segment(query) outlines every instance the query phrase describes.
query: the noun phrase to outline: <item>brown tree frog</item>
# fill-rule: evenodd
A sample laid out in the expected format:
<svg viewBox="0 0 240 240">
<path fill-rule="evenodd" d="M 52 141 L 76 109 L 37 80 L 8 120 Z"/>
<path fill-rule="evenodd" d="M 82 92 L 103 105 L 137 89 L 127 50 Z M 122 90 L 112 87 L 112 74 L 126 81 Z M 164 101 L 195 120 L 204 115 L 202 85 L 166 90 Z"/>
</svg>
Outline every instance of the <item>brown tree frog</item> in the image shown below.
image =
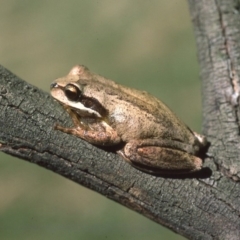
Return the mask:
<svg viewBox="0 0 240 240">
<path fill-rule="evenodd" d="M 101 146 L 111 146 L 118 145 L 122 147 L 116 152 L 135 167 L 143 171 L 151 173 L 170 173 L 175 172 L 184 173 L 193 172 L 201 169 L 202 165 L 202 159 L 198 156 L 207 143 L 206 138 L 194 132 L 178 119 L 168 107 L 155 97 L 144 91 L 135 90 L 118 84 L 110 80 L 96 74 L 90 72 L 85 66 L 79 65 L 73 67 L 67 76 L 55 80 L 51 85 L 51 95 L 62 104 L 71 117 L 75 127 L 67 128 L 57 124 L 56 129 L 66 133 L 74 135 L 83 139 L 93 144 Z"/>
</svg>

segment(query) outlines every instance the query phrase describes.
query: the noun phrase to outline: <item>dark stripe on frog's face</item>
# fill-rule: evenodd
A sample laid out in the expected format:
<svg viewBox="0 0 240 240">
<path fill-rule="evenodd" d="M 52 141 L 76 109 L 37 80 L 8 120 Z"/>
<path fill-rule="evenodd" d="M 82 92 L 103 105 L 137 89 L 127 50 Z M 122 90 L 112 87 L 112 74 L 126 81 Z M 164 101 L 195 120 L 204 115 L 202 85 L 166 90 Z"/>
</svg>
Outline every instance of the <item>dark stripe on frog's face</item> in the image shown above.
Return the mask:
<svg viewBox="0 0 240 240">
<path fill-rule="evenodd" d="M 97 99 L 92 98 L 84 96 L 80 99 L 80 102 L 87 108 L 89 108 L 99 113 L 102 117 L 102 118 L 106 118 L 108 114 L 108 111 L 101 105 Z"/>
</svg>

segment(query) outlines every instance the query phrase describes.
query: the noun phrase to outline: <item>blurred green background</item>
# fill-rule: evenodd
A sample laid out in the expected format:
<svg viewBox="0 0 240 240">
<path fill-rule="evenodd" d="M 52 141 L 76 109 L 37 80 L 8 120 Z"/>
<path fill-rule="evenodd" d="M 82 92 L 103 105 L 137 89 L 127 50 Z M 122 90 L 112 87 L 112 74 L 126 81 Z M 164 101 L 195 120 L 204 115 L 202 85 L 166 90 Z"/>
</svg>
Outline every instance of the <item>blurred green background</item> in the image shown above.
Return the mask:
<svg viewBox="0 0 240 240">
<path fill-rule="evenodd" d="M 187 3 L 179 0 L 155 0 L 147 1 L 141 0 L 123 1 L 103 0 L 99 1 L 59 0 L 37 1 L 21 0 L 1 1 L 0 16 L 0 52 L 1 64 L 26 81 L 48 92 L 50 83 L 56 78 L 67 74 L 71 67 L 79 63 L 84 64 L 93 71 L 123 84 L 147 91 L 158 97 L 174 110 L 179 117 L 196 131 L 200 131 L 201 125 L 201 109 L 200 86 L 195 45 Z M 96 193 L 82 187 L 38 166 L 5 155 L 0 153 L 0 239 L 71 239 L 136 239 L 140 240 L 151 239 L 185 239 L 140 215 L 115 203 Z"/>
</svg>

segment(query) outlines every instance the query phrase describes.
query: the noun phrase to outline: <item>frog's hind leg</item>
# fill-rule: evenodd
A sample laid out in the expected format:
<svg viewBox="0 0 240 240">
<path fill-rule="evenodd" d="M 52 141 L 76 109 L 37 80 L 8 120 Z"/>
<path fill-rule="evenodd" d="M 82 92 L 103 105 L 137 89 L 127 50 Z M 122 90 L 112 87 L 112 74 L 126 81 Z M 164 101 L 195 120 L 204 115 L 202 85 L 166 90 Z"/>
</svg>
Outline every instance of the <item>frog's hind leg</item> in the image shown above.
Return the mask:
<svg viewBox="0 0 240 240">
<path fill-rule="evenodd" d="M 118 152 L 122 157 L 135 167 L 143 171 L 153 173 L 178 172 L 193 172 L 201 169 L 202 165 L 202 160 L 191 153 L 188 153 L 185 149 L 178 145 L 178 148 L 168 147 L 167 146 L 166 142 L 156 140 L 152 139 L 145 139 L 147 140 L 133 141 L 126 144 L 124 148 Z"/>
</svg>

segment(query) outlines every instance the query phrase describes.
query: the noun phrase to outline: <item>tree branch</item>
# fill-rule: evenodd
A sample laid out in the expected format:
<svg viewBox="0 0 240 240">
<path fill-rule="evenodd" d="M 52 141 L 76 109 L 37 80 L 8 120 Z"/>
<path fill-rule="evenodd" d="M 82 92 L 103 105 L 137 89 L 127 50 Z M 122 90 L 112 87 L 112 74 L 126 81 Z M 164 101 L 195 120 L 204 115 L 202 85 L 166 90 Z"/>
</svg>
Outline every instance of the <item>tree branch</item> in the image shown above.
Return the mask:
<svg viewBox="0 0 240 240">
<path fill-rule="evenodd" d="M 51 170 L 86 187 L 90 188 L 123 205 L 142 214 L 155 221 L 187 237 L 197 239 L 210 239 L 217 236 L 227 239 L 231 236 L 239 236 L 240 232 L 238 196 L 240 192 L 239 185 L 223 176 L 218 172 L 214 172 L 213 177 L 205 179 L 188 178 L 182 179 L 165 178 L 149 175 L 135 169 L 125 162 L 117 155 L 93 146 L 80 139 L 53 129 L 55 123 L 66 125 L 72 125 L 70 118 L 56 102 L 47 94 L 16 77 L 1 66 L 0 71 L 0 150 Z M 207 160 L 207 165 L 216 170 L 212 160 Z"/>
<path fill-rule="evenodd" d="M 149 175 L 135 169 L 114 153 L 100 149 L 80 139 L 53 129 L 55 123 L 71 126 L 71 121 L 67 113 L 46 93 L 23 81 L 4 68 L 0 66 L 0 150 L 4 152 L 51 170 L 86 187 L 90 188 L 115 201 L 191 239 L 240 239 L 240 188 L 239 184 L 240 170 L 239 151 L 240 153 L 239 92 L 240 26 L 239 1 L 229 0 L 189 0 L 189 4 L 197 42 L 203 87 L 203 97 L 204 132 L 211 144 L 209 151 L 210 158 L 205 159 L 205 167 L 211 169 L 211 176 L 196 175 L 183 178 L 167 178 Z"/>
<path fill-rule="evenodd" d="M 210 151 L 214 158 L 219 170 L 223 173 L 234 179 L 239 181 L 240 177 L 240 163 L 239 158 L 240 146 L 239 89 L 240 91 L 239 79 L 240 67 L 239 69 L 240 57 L 240 16 L 239 11 L 240 5 L 239 1 L 229 0 L 189 0 L 190 10 L 192 17 L 198 49 L 199 60 L 201 68 L 201 76 L 203 84 L 203 94 L 204 132 L 208 137 L 212 144 Z"/>
</svg>

